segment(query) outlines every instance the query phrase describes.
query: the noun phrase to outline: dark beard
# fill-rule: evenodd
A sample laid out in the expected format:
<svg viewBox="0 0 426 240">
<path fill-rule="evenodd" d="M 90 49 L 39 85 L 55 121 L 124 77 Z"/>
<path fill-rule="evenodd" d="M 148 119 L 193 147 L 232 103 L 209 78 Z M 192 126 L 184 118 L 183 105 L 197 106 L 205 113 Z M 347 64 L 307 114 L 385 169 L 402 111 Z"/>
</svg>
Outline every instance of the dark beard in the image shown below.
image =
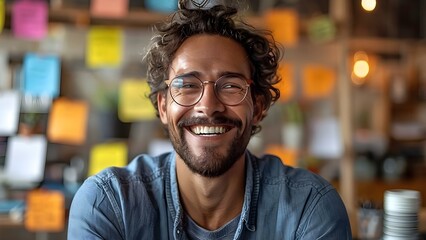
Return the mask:
<svg viewBox="0 0 426 240">
<path fill-rule="evenodd" d="M 169 131 L 169 135 L 173 146 L 178 155 L 182 158 L 185 163 L 192 172 L 208 178 L 212 178 L 220 176 L 227 172 L 244 153 L 250 139 L 251 134 L 250 130 L 251 126 L 241 130 L 242 123 L 238 120 L 232 120 L 225 118 L 218 118 L 212 121 L 208 121 L 204 119 L 193 119 L 189 121 L 183 121 L 178 124 L 179 137 Z M 225 154 L 221 154 L 214 148 L 206 147 L 202 150 L 203 154 L 199 156 L 194 155 L 189 148 L 188 144 L 184 139 L 184 126 L 188 124 L 202 124 L 213 123 L 217 124 L 224 123 L 230 123 L 232 122 L 234 126 L 238 128 L 237 134 L 230 145 L 226 150 Z"/>
</svg>

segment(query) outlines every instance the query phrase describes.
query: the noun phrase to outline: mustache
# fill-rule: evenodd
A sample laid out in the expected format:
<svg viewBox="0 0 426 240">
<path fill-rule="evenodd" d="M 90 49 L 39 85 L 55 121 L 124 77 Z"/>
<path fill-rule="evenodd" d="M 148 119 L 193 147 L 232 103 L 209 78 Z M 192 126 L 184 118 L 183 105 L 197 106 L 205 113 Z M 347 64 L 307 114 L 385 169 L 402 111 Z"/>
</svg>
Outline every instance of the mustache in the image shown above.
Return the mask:
<svg viewBox="0 0 426 240">
<path fill-rule="evenodd" d="M 188 119 L 183 119 L 181 120 L 177 123 L 178 127 L 184 127 L 194 125 L 229 125 L 234 126 L 239 128 L 242 127 L 242 122 L 238 119 L 231 118 L 223 116 L 220 116 L 212 118 L 195 117 Z"/>
</svg>

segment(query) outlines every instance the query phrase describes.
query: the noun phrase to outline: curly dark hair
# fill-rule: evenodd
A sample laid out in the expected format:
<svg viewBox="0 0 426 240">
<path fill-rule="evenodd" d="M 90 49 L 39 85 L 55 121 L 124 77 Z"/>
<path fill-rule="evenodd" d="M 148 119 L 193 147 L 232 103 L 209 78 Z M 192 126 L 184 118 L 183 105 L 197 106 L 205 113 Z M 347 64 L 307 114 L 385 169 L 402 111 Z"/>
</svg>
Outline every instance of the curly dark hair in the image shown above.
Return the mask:
<svg viewBox="0 0 426 240">
<path fill-rule="evenodd" d="M 277 71 L 281 55 L 280 49 L 269 31 L 259 30 L 241 21 L 234 18 L 238 12 L 235 8 L 219 5 L 206 9 L 190 9 L 182 8 L 170 16 L 168 20 L 162 25 L 157 27 L 157 32 L 152 39 L 152 42 L 145 57 L 148 65 L 147 74 L 147 80 L 151 90 L 149 97 L 155 108 L 158 117 L 157 93 L 165 93 L 167 86 L 164 81 L 168 78 L 169 68 L 175 53 L 184 41 L 190 37 L 199 34 L 210 34 L 223 36 L 234 40 L 243 46 L 246 52 L 251 66 L 251 77 L 254 84 L 250 87 L 252 96 L 255 101 L 260 101 L 263 107 L 262 112 L 264 118 L 268 109 L 280 97 L 280 92 L 274 85 L 280 81 Z M 253 126 L 252 135 L 260 131 L 260 126 Z"/>
</svg>

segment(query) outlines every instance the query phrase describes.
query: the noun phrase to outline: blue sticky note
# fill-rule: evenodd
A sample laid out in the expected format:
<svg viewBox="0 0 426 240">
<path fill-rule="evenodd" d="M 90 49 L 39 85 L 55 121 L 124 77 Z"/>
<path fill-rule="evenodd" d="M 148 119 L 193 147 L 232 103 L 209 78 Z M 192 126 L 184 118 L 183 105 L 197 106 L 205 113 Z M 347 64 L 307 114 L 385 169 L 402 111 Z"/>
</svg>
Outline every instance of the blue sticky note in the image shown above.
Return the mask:
<svg viewBox="0 0 426 240">
<path fill-rule="evenodd" d="M 23 75 L 23 92 L 30 95 L 37 96 L 48 96 L 53 98 L 59 96 L 60 84 L 60 61 L 58 57 L 53 55 L 39 55 L 31 53 L 27 53 L 24 58 Z"/>
<path fill-rule="evenodd" d="M 171 12 L 177 9 L 178 5 L 178 0 L 164 0 L 160 1 L 156 0 L 145 0 L 145 7 L 150 10 L 152 11 L 165 12 Z"/>
</svg>

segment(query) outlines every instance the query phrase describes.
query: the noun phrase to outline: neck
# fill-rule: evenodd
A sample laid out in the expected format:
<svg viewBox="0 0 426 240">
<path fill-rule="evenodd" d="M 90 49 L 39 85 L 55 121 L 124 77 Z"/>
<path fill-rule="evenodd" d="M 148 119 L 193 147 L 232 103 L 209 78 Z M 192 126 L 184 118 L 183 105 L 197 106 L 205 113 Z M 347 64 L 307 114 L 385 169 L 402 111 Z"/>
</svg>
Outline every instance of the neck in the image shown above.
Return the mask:
<svg viewBox="0 0 426 240">
<path fill-rule="evenodd" d="M 245 161 L 243 155 L 226 173 L 221 176 L 213 178 L 206 178 L 189 170 L 185 163 L 178 157 L 176 162 L 178 185 L 182 204 L 187 214 L 200 226 L 209 230 L 215 230 L 222 226 L 240 214 L 243 205 L 245 188 Z"/>
</svg>

